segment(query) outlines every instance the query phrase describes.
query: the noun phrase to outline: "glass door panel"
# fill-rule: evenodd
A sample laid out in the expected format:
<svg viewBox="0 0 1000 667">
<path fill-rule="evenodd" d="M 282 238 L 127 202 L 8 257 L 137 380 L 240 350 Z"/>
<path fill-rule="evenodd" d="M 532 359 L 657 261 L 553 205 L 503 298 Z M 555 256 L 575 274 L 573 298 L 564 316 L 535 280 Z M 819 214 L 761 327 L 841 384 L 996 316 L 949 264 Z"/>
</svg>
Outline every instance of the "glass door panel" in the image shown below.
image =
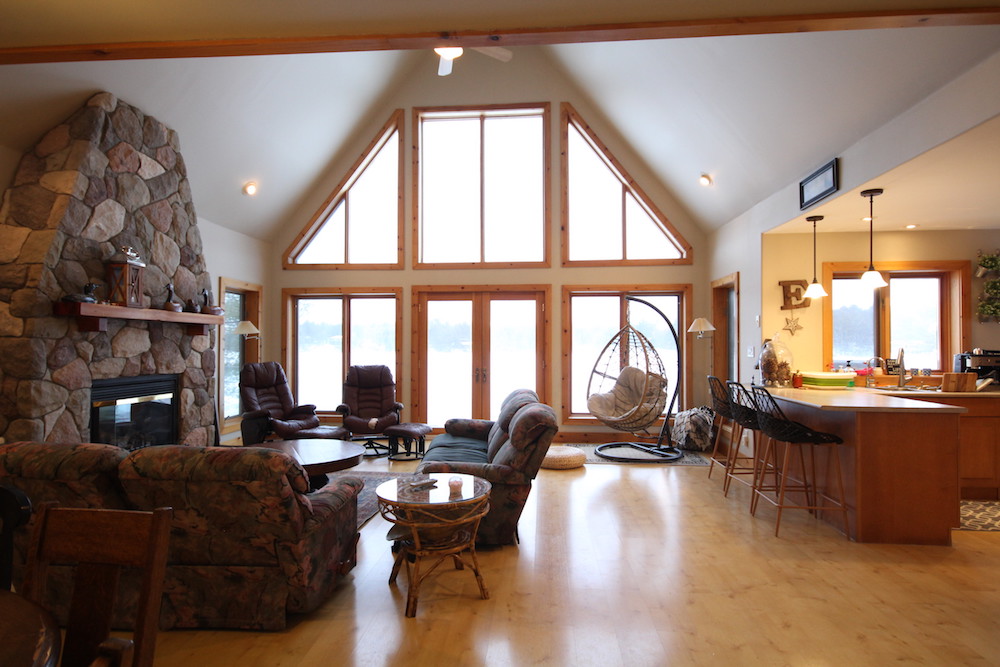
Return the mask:
<svg viewBox="0 0 1000 667">
<path fill-rule="evenodd" d="M 427 423 L 435 427 L 441 427 L 448 418 L 472 415 L 473 337 L 473 304 L 471 300 L 431 300 L 427 302 L 426 317 L 426 389 Z"/>
<path fill-rule="evenodd" d="M 490 303 L 489 350 L 489 370 L 486 376 L 489 389 L 489 419 L 496 419 L 499 415 L 501 403 L 513 390 L 523 388 L 539 391 L 536 385 L 536 373 L 538 353 L 537 340 L 536 301 L 532 299 L 526 300 L 508 300 L 492 299 Z"/>
</svg>

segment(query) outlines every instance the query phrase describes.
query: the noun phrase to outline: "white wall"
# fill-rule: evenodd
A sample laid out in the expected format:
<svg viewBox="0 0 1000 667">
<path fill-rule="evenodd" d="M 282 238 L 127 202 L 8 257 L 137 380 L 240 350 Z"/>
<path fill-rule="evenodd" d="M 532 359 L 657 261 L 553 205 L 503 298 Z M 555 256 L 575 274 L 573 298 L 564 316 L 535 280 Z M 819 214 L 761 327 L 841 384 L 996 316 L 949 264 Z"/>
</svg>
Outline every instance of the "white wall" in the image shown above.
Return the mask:
<svg viewBox="0 0 1000 667">
<path fill-rule="evenodd" d="M 221 226 L 203 218 L 199 218 L 198 225 L 201 236 L 207 268 L 212 278 L 214 291 L 218 292 L 218 278 L 223 277 L 263 285 L 269 281 L 268 268 L 271 263 L 272 246 L 265 242 Z M 222 295 L 215 293 L 216 302 L 221 301 Z"/>
<path fill-rule="evenodd" d="M 710 254 L 709 278 L 714 279 L 736 272 L 740 273 L 740 381 L 749 382 L 755 362 L 746 357 L 747 346 L 754 346 L 757 352 L 763 339 L 783 328 L 787 311 L 781 311 L 777 279 L 812 278 L 811 259 L 811 237 L 795 234 L 797 240 L 780 241 L 780 253 L 770 253 L 761 237 L 769 230 L 808 213 L 798 210 L 798 183 L 791 183 L 709 236 Z M 841 166 L 840 192 L 848 193 L 870 183 L 890 170 L 1000 113 L 1000 57 L 998 53 L 860 141 L 840 152 Z M 923 242 L 921 236 L 932 232 L 902 233 L 894 253 L 910 253 L 897 259 L 938 259 L 937 252 L 971 260 L 976 255 L 973 246 L 982 243 L 984 249 L 996 247 L 997 242 L 974 237 L 954 247 L 951 234 L 935 243 L 933 239 Z M 802 363 L 813 361 L 812 345 L 805 342 L 806 332 L 821 330 L 818 312 L 802 313 L 795 311 L 806 330 L 796 335 L 795 347 L 803 350 Z M 991 325 L 975 324 L 972 337 L 975 345 L 998 349 L 985 343 L 996 340 Z M 867 234 L 856 243 L 864 251 L 852 257 L 831 257 L 823 251 L 819 261 L 847 261 L 851 259 L 866 259 Z M 880 244 L 876 233 L 877 259 L 884 256 L 881 249 L 891 245 L 888 239 Z M 984 238 L 996 239 L 995 231 Z M 755 324 L 759 314 L 761 325 Z"/>
<path fill-rule="evenodd" d="M 411 405 L 411 317 L 410 288 L 414 285 L 447 285 L 538 284 L 551 285 L 554 303 L 550 317 L 552 404 L 558 409 L 562 402 L 561 379 L 563 374 L 560 341 L 562 326 L 559 298 L 564 284 L 694 284 L 694 314 L 707 313 L 708 291 L 704 265 L 706 237 L 662 185 L 657 182 L 609 124 L 587 102 L 541 53 L 525 52 L 505 64 L 471 51 L 456 62 L 452 76 L 440 77 L 424 61 L 399 83 L 380 107 L 370 110 L 365 126 L 357 128 L 353 144 L 344 146 L 308 200 L 286 221 L 271 250 L 269 262 L 275 278 L 266 296 L 268 313 L 280 313 L 280 289 L 284 287 L 345 286 L 403 286 L 403 379 L 396 388 L 403 402 Z M 432 106 L 550 102 L 551 106 L 551 161 L 550 240 L 552 267 L 542 269 L 442 270 L 412 270 L 412 214 L 410 197 L 406 197 L 404 257 L 405 271 L 281 271 L 281 255 L 396 108 L 406 109 L 404 145 L 412 146 L 412 108 Z M 559 151 L 559 104 L 564 101 L 571 102 L 694 249 L 694 265 L 662 267 L 634 267 L 610 269 L 560 268 L 558 159 Z M 699 367 L 707 363 L 707 346 L 695 346 Z M 267 354 L 277 359 L 276 337 L 268 337 Z M 405 169 L 405 192 L 411 192 L 412 169 Z M 405 164 L 411 164 L 408 149 Z"/>
</svg>

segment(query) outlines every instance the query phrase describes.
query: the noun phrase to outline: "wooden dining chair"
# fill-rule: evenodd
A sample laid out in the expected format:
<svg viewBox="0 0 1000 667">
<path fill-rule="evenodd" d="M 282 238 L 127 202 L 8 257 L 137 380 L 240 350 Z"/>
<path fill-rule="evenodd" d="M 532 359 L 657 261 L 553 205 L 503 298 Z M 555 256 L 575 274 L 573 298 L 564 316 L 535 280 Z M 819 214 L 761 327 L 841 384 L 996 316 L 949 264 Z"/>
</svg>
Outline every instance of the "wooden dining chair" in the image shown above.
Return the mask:
<svg viewBox="0 0 1000 667">
<path fill-rule="evenodd" d="M 25 572 L 24 593 L 28 599 L 44 606 L 50 565 L 76 565 L 63 648 L 62 667 L 106 666 L 111 667 L 152 667 L 173 511 L 169 508 L 161 508 L 148 512 L 117 510 L 70 508 L 41 505 L 34 525 Z M 141 581 L 132 640 L 110 636 L 111 622 L 121 571 L 126 568 L 138 568 L 141 572 Z"/>
</svg>

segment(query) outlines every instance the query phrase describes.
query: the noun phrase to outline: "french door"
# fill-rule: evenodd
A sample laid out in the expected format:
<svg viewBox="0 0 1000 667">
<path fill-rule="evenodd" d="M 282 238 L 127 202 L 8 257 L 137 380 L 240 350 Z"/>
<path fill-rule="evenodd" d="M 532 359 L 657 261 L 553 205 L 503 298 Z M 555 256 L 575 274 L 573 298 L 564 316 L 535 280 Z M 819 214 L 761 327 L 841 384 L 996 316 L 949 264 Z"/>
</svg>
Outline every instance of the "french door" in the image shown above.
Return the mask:
<svg viewBox="0 0 1000 667">
<path fill-rule="evenodd" d="M 523 388 L 534 389 L 544 400 L 545 318 L 546 288 L 514 287 L 452 288 L 414 288 L 415 307 L 414 378 L 416 384 L 414 412 L 425 423 L 439 429 L 448 418 L 467 417 L 493 419 L 498 415 L 501 402 L 514 389 Z"/>
</svg>

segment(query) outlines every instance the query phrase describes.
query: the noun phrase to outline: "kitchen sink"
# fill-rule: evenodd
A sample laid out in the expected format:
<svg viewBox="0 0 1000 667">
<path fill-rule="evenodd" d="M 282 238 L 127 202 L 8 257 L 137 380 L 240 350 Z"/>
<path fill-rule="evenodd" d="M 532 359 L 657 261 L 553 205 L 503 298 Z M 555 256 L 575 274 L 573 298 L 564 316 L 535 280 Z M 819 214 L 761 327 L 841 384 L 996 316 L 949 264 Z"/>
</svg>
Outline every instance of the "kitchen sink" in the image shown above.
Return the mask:
<svg viewBox="0 0 1000 667">
<path fill-rule="evenodd" d="M 890 392 L 939 392 L 941 387 L 903 386 L 905 387 L 891 386 L 877 386 L 873 388 L 875 389 Z"/>
</svg>

